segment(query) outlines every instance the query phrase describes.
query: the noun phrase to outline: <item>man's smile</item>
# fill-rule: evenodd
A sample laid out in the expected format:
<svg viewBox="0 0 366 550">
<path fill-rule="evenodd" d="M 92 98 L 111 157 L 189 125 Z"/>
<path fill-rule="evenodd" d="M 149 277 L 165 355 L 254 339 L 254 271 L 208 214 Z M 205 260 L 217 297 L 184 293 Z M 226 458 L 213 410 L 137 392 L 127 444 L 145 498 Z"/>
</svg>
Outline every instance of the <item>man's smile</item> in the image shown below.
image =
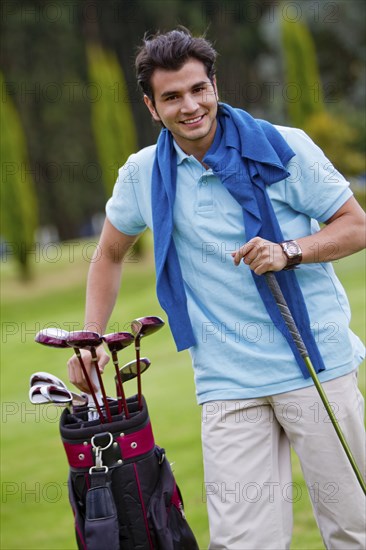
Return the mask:
<svg viewBox="0 0 366 550">
<path fill-rule="evenodd" d="M 197 123 L 201 121 L 205 115 L 201 115 L 199 116 L 194 118 L 188 119 L 181 121 L 182 124 L 188 125 Z"/>
</svg>

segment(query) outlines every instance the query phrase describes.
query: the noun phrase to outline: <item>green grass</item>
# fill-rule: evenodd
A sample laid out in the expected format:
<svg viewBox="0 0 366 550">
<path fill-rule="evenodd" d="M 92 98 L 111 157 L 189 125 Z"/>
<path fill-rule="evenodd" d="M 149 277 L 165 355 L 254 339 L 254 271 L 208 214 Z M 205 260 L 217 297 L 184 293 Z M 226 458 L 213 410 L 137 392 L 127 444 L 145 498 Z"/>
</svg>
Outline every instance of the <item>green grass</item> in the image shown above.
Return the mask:
<svg viewBox="0 0 366 550">
<path fill-rule="evenodd" d="M 2 499 L 0 548 L 6 550 L 69 550 L 76 548 L 73 532 L 72 514 L 68 502 L 66 483 L 68 467 L 58 432 L 59 412 L 53 408 L 31 406 L 27 401 L 29 375 L 36 370 L 50 371 L 67 381 L 66 362 L 70 352 L 41 347 L 34 344 L 34 333 L 47 326 L 56 325 L 69 330 L 78 328 L 83 321 L 85 282 L 88 265 L 85 243 L 77 243 L 71 256 L 69 247 L 63 248 L 56 263 L 40 257 L 35 266 L 36 276 L 33 282 L 21 285 L 15 278 L 14 267 L 10 261 L 2 265 L 1 305 L 2 335 L 1 358 L 1 445 Z M 188 352 L 177 354 L 169 331 L 167 327 L 144 344 L 143 352 L 150 357 L 153 366 L 144 374 L 143 387 L 148 401 L 156 442 L 166 448 L 169 460 L 174 463 L 174 471 L 183 493 L 188 519 L 198 539 L 201 550 L 206 549 L 209 541 L 206 511 L 202 495 L 203 477 L 200 435 L 200 409 L 196 404 L 192 370 Z M 143 261 L 127 263 L 124 275 L 123 291 L 108 327 L 110 331 L 127 329 L 129 320 L 135 317 L 152 314 L 165 316 L 155 297 L 155 285 L 151 258 L 147 257 Z M 294 504 L 295 522 L 292 549 L 318 550 L 324 548 L 314 520 L 297 458 L 293 455 L 294 481 L 300 486 L 302 497 Z M 336 268 L 347 290 L 353 309 L 352 328 L 364 339 L 364 293 L 365 257 L 362 253 L 336 263 Z M 113 393 L 113 377 L 110 369 L 105 375 L 107 390 Z M 133 348 L 124 351 L 125 362 L 133 358 Z M 363 366 L 360 385 L 365 391 L 365 371 Z"/>
</svg>

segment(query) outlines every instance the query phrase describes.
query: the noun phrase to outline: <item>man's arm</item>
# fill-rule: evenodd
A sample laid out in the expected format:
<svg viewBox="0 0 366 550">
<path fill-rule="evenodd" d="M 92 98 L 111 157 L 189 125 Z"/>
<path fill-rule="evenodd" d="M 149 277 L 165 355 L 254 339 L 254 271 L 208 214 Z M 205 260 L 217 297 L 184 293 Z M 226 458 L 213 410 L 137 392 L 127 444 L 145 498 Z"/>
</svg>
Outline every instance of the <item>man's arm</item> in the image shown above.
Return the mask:
<svg viewBox="0 0 366 550">
<path fill-rule="evenodd" d="M 94 331 L 103 334 L 115 305 L 120 286 L 123 259 L 130 248 L 138 238 L 124 234 L 119 231 L 106 219 L 99 242 L 90 266 L 88 275 L 86 296 L 85 329 Z M 78 361 L 75 355 L 68 361 L 69 375 L 69 380 L 82 391 L 89 391 Z M 97 349 L 100 370 L 103 370 L 110 358 L 102 346 Z M 83 358 L 86 368 L 90 373 L 91 365 L 89 352 L 82 352 Z"/>
<path fill-rule="evenodd" d="M 345 257 L 365 248 L 366 244 L 366 218 L 365 213 L 354 197 L 351 197 L 326 223 L 320 231 L 312 235 L 300 238 L 294 237 L 302 249 L 302 263 L 314 263 L 331 261 Z M 243 260 L 256 274 L 260 275 L 268 271 L 280 271 L 286 266 L 287 260 L 281 246 L 256 236 L 232 254 L 236 266 Z"/>
</svg>

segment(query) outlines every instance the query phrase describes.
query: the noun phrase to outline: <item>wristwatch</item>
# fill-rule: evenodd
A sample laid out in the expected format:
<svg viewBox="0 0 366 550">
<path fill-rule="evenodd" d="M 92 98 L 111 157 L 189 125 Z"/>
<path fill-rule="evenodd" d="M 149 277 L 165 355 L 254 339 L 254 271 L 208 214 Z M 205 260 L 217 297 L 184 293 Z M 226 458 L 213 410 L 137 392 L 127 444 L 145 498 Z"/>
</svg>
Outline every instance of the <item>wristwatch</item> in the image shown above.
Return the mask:
<svg viewBox="0 0 366 550">
<path fill-rule="evenodd" d="M 294 240 L 288 240 L 283 242 L 279 243 L 283 251 L 287 258 L 287 263 L 283 270 L 293 269 L 302 262 L 302 252 L 301 248 L 298 243 Z"/>
</svg>

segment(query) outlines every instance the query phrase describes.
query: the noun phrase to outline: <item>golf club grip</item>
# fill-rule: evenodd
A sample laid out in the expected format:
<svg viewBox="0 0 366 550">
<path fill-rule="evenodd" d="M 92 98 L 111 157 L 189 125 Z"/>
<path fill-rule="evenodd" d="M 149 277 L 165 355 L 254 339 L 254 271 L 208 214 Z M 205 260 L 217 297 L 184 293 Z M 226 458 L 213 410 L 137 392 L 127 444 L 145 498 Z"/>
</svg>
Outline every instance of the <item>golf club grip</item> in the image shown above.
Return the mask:
<svg viewBox="0 0 366 550">
<path fill-rule="evenodd" d="M 301 336 L 290 311 L 281 289 L 273 272 L 268 272 L 264 274 L 269 288 L 275 300 L 281 314 L 288 328 L 298 350 L 303 359 L 309 356 L 308 352 Z"/>
</svg>

